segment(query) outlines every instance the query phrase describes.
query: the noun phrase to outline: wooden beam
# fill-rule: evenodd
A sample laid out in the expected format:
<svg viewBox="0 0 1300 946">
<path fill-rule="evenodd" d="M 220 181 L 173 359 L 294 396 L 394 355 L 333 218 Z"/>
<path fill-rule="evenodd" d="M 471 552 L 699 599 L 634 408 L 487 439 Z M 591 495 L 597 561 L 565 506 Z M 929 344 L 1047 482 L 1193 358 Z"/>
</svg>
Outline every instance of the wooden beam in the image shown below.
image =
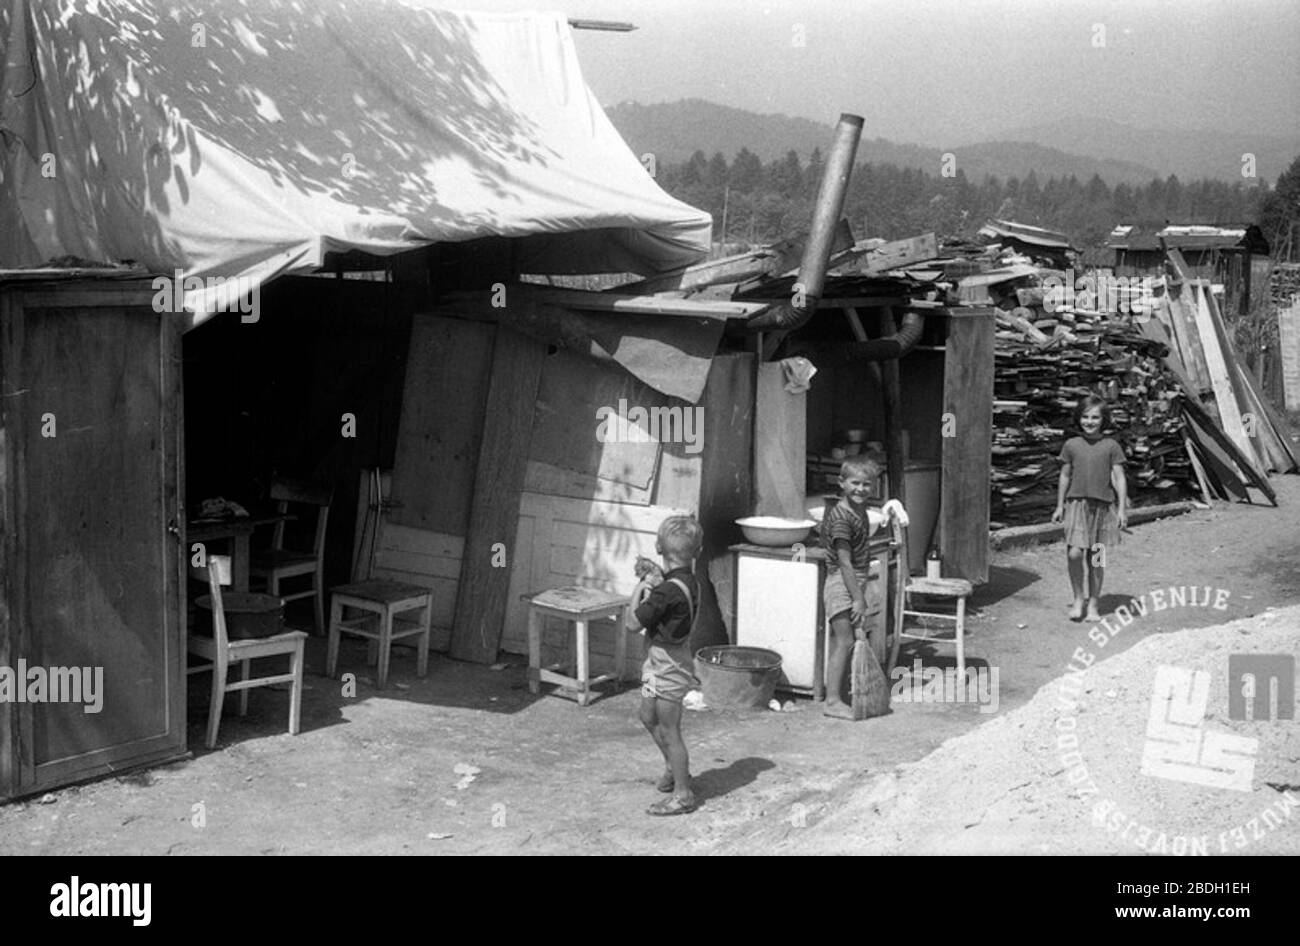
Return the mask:
<svg viewBox="0 0 1300 946">
<path fill-rule="evenodd" d="M 1004 528 L 989 534 L 989 544 L 995 551 L 1061 540 L 1064 534 L 1064 526 L 1060 523 L 1044 523 Z M 1196 511 L 1197 507 L 1193 501 L 1180 501 L 1172 503 L 1138 508 L 1129 511 L 1128 519 L 1130 526 Z"/>
<path fill-rule="evenodd" d="M 1208 505 L 1212 505 L 1213 500 L 1202 464 L 1197 456 L 1190 436 L 1185 425 L 1182 431 L 1184 446 L 1193 470 L 1204 501 Z"/>
<path fill-rule="evenodd" d="M 634 31 L 638 28 L 633 24 L 625 22 L 584 19 L 569 19 L 568 24 L 572 29 L 603 31 L 624 32 Z"/>
<path fill-rule="evenodd" d="M 732 319 L 745 320 L 755 317 L 771 306 L 765 302 L 734 302 L 702 301 L 645 295 L 626 295 L 614 292 L 591 292 L 529 286 L 520 288 L 525 292 L 533 293 L 539 303 L 564 306 L 575 309 L 633 314 L 724 320 Z M 484 293 L 468 293 L 476 304 L 481 304 Z M 454 303 L 461 293 L 452 293 L 445 300 Z"/>
<path fill-rule="evenodd" d="M 831 267 L 836 274 L 877 274 L 912 264 L 937 258 L 939 254 L 936 236 L 932 233 L 927 233 L 915 237 L 889 242 L 868 251 L 856 259 Z"/>
<path fill-rule="evenodd" d="M 1296 469 L 1297 459 L 1291 446 L 1286 439 L 1286 427 L 1279 425 L 1277 417 L 1267 399 L 1259 389 L 1252 374 L 1238 361 L 1235 367 L 1245 398 L 1247 413 L 1253 415 L 1252 427 L 1263 458 L 1265 470 L 1274 470 L 1281 473 L 1289 473 Z"/>
<path fill-rule="evenodd" d="M 898 359 L 892 358 L 879 362 L 880 374 L 886 455 L 890 473 L 890 487 L 894 497 L 907 508 L 906 480 L 907 453 L 903 441 L 903 423 L 901 397 L 901 389 Z M 887 307 L 880 310 L 880 333 L 883 338 L 896 334 L 897 328 L 892 311 Z"/>
<path fill-rule="evenodd" d="M 644 294 L 677 290 L 695 290 L 714 285 L 745 282 L 752 279 L 778 275 L 798 266 L 807 236 L 800 236 L 781 241 L 759 250 L 696 264 L 616 288 L 619 293 Z"/>
<path fill-rule="evenodd" d="M 449 653 L 457 659 L 489 664 L 496 660 L 505 613 L 511 570 L 526 552 L 515 547 L 521 498 L 530 448 L 538 389 L 546 347 L 539 342 L 503 327 L 497 329 L 481 442 Z M 498 543 L 504 547 L 507 567 L 496 567 L 493 560 L 500 562 Z"/>
<path fill-rule="evenodd" d="M 900 296 L 894 297 L 867 297 L 819 298 L 818 303 L 818 309 L 848 309 L 894 307 L 907 307 L 910 303 L 907 298 Z"/>
</svg>

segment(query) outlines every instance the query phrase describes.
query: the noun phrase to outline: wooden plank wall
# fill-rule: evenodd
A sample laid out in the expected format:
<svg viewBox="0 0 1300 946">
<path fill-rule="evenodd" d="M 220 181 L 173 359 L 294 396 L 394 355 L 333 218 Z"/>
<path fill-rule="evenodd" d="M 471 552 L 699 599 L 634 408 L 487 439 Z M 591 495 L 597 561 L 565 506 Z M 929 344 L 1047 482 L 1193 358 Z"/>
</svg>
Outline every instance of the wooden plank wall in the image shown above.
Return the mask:
<svg viewBox="0 0 1300 946">
<path fill-rule="evenodd" d="M 990 490 L 994 348 L 994 315 L 991 309 L 951 310 L 944 367 L 944 411 L 953 413 L 954 436 L 943 439 L 940 523 L 940 542 L 945 574 L 983 583 L 988 578 L 988 533 Z"/>
<path fill-rule="evenodd" d="M 549 356 L 540 347 L 494 359 L 490 384 L 484 386 L 482 450 L 476 460 L 475 505 L 465 538 L 447 529 L 429 529 L 391 520 L 384 528 L 376 556 L 375 573 L 434 589 L 434 648 L 488 660 L 492 614 L 486 602 L 495 601 L 502 650 L 526 654 L 526 614 L 522 594 L 567 584 L 585 584 L 629 594 L 636 583 L 633 566 L 637 554 L 653 557 L 657 527 L 668 515 L 700 512 L 704 468 L 712 463 L 710 501 L 717 506 L 718 525 L 705 525 L 722 542 L 734 541 L 732 519 L 749 513 L 753 359 L 749 354 L 718 358 L 703 396 L 702 452 L 684 443 L 660 444 L 651 482 L 643 487 L 621 469 L 610 477 L 604 448 L 556 458 L 553 443 L 538 443 L 538 412 L 554 428 L 557 413 L 564 424 L 585 427 L 596 444 L 597 408 L 627 390 L 623 368 L 589 359 Z M 399 499 L 404 509 L 433 508 L 413 494 L 443 486 L 436 468 L 422 478 L 399 466 L 393 476 L 412 485 Z M 402 423 L 426 427 L 424 432 L 401 430 L 398 444 L 413 445 L 438 425 L 428 410 L 411 410 L 409 392 Z M 514 496 L 514 519 L 506 542 L 504 498 L 485 511 L 477 508 L 481 487 L 494 497 Z M 634 405 L 694 408 L 639 386 Z M 596 658 L 613 655 L 613 637 L 599 632 L 592 639 Z M 492 545 L 499 540 L 506 545 L 507 568 L 491 568 Z M 634 675 L 641 653 L 638 636 L 629 650 L 627 673 Z M 563 622 L 547 623 L 548 641 L 564 644 Z M 473 632 L 458 646 L 462 626 L 483 629 L 476 639 Z M 398 448 L 403 463 L 410 463 L 418 451 Z M 570 393 L 542 404 L 542 391 Z M 506 453 L 518 467 L 505 482 Z M 627 444 L 607 444 L 611 451 L 626 450 Z M 500 486 L 486 483 L 492 469 Z M 416 342 L 413 352 L 433 351 Z M 418 374 L 413 360 L 408 379 Z"/>
<path fill-rule="evenodd" d="M 392 495 L 395 505 L 389 520 L 407 527 L 464 537 L 468 528 L 473 485 L 483 430 L 495 330 L 491 324 L 417 313 L 412 320 L 410 349 L 396 449 Z"/>
<path fill-rule="evenodd" d="M 389 522 L 380 530 L 373 573 L 374 577 L 406 582 L 430 589 L 433 593 L 431 648 L 437 651 L 446 651 L 451 644 L 451 629 L 454 622 L 458 584 L 462 570 L 465 538 L 415 529 Z"/>
<path fill-rule="evenodd" d="M 527 654 L 527 607 L 522 595 L 552 587 L 574 584 L 630 595 L 637 581 L 632 567 L 638 554 L 656 559 L 655 542 L 658 526 L 667 516 L 693 511 L 688 509 L 583 500 L 524 492 L 521 501 L 514 548 L 517 552 L 505 601 L 505 620 L 501 649 L 514 654 Z M 566 622 L 547 619 L 544 628 L 544 660 L 553 661 L 563 656 L 573 629 Z M 614 654 L 614 638 L 608 624 L 593 627 L 590 644 L 594 667 L 606 666 Z M 629 646 L 625 673 L 634 680 L 642 655 L 641 635 L 621 630 L 628 635 Z"/>
</svg>

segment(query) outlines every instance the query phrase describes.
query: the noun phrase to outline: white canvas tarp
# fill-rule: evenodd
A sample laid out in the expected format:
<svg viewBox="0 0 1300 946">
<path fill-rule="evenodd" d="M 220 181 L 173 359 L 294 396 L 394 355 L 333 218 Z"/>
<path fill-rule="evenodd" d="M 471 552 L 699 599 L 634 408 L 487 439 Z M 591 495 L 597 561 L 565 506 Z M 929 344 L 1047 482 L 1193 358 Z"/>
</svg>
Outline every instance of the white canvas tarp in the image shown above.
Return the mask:
<svg viewBox="0 0 1300 946">
<path fill-rule="evenodd" d="M 317 269 L 326 252 L 356 250 L 386 255 L 428 244 L 498 236 L 517 238 L 513 257 L 524 273 L 658 272 L 695 262 L 708 250 L 711 217 L 664 194 L 614 130 L 581 76 L 569 26 L 562 14 L 463 14 L 387 0 L 99 0 L 0 0 L 0 268 L 31 266 L 62 258 L 143 265 L 154 272 L 241 279 L 244 290 L 282 273 Z M 224 304 L 224 290 L 185 297 L 191 309 Z"/>
</svg>

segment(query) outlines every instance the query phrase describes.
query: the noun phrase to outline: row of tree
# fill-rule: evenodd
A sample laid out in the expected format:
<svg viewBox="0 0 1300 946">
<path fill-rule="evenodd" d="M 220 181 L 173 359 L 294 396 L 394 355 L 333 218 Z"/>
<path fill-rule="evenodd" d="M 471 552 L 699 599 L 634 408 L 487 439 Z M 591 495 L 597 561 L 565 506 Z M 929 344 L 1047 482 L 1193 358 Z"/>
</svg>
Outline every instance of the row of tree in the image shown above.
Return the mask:
<svg viewBox="0 0 1300 946">
<path fill-rule="evenodd" d="M 1098 175 L 1083 183 L 1073 176 L 1041 182 L 1032 171 L 1025 179 L 988 177 L 975 184 L 959 169 L 948 177 L 888 164 L 858 166 L 851 179 L 844 209 L 856 235 L 896 239 L 932 230 L 944 237 L 971 238 L 988 217 L 996 217 L 1063 231 L 1077 246 L 1097 247 L 1117 223 L 1159 228 L 1167 222 L 1188 223 L 1267 222 L 1267 231 L 1282 231 L 1296 215 L 1294 189 L 1300 185 L 1300 157 L 1272 189 L 1259 183 L 1200 180 L 1184 183 L 1174 176 L 1135 187 L 1124 182 L 1111 187 Z M 684 163 L 657 166 L 657 180 L 670 194 L 714 214 L 715 234 L 728 240 L 767 243 L 806 228 L 824 168 L 821 150 L 815 150 L 806 164 L 795 151 L 767 164 L 744 148 L 729 163 L 720 152 L 707 159 L 700 150 Z"/>
</svg>

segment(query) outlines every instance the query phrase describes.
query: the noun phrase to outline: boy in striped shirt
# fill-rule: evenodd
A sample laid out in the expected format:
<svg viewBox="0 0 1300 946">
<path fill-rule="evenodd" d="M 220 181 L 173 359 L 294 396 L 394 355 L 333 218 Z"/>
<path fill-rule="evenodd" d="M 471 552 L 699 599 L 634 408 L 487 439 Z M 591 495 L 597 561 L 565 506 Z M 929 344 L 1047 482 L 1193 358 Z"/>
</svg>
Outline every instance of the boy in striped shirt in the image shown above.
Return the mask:
<svg viewBox="0 0 1300 946">
<path fill-rule="evenodd" d="M 841 697 L 854 640 L 854 625 L 862 621 L 869 609 L 865 598 L 870 558 L 867 501 L 876 489 L 881 470 L 875 462 L 864 457 L 849 457 L 843 462 L 839 479 L 841 495 L 839 502 L 827 511 L 821 527 L 822 545 L 831 557 L 823 593 L 825 608 L 831 627 L 831 638 L 828 662 L 827 691 L 824 714 L 833 718 L 853 719 L 852 709 Z"/>
</svg>

